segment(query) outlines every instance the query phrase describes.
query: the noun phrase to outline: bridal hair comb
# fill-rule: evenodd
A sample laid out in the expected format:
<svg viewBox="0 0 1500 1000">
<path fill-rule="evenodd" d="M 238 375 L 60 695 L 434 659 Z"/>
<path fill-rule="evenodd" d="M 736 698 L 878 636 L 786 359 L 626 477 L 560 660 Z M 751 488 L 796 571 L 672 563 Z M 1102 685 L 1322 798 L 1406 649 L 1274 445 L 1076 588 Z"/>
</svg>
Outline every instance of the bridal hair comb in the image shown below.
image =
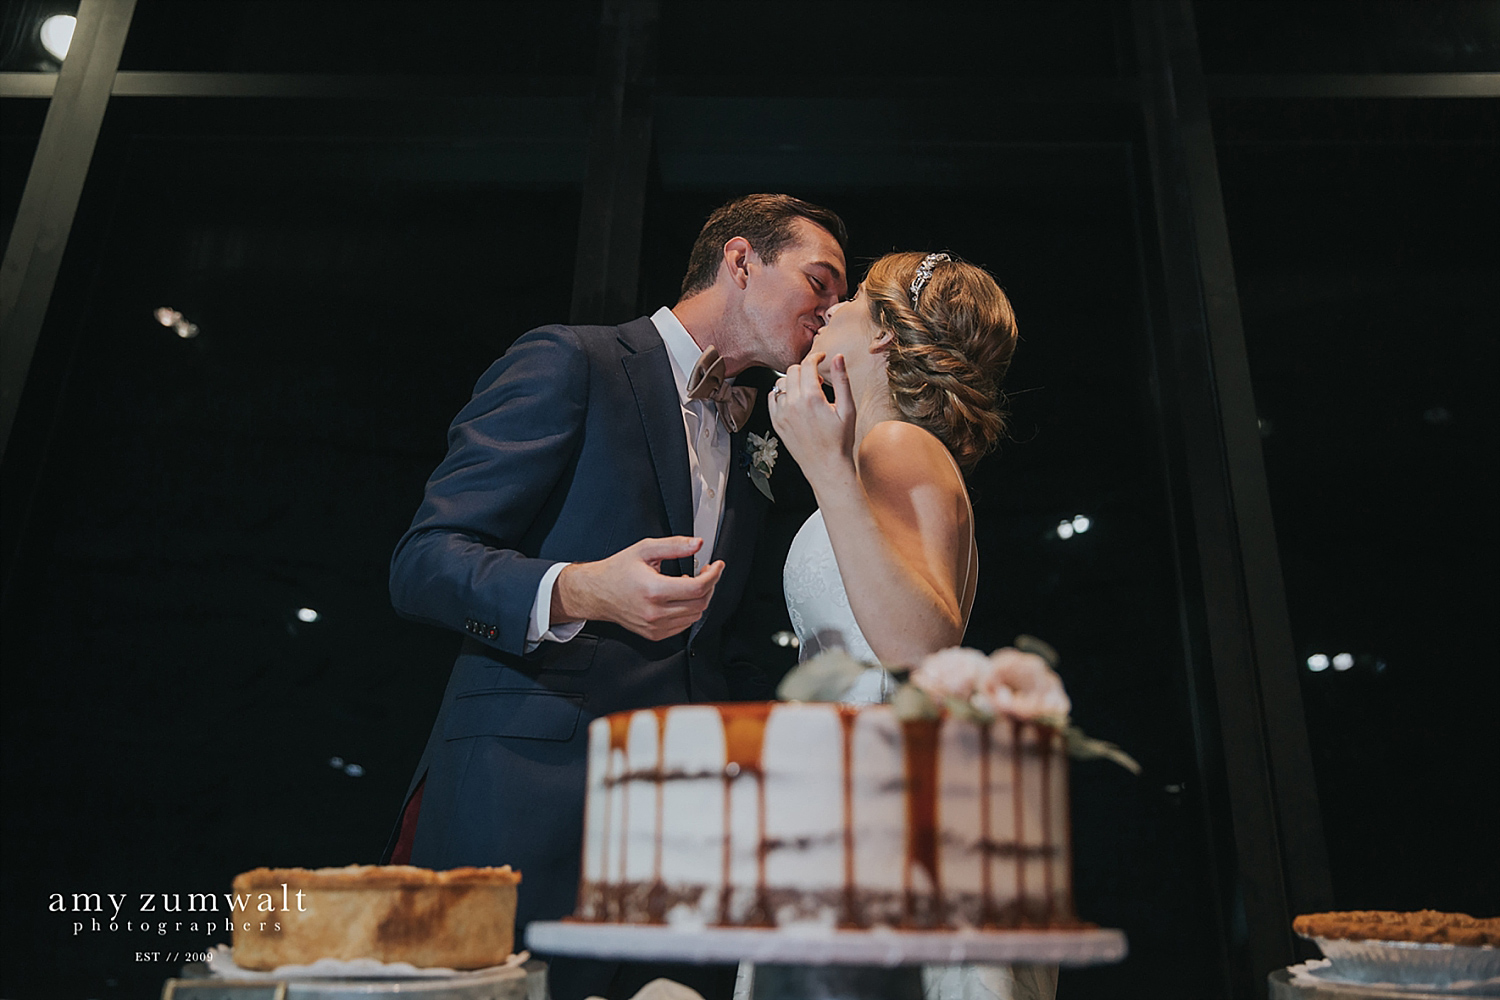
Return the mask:
<svg viewBox="0 0 1500 1000">
<path fill-rule="evenodd" d="M 921 262 L 909 287 L 913 309 L 917 308 L 919 293 L 931 278 L 934 266 L 939 262 L 952 260 L 948 253 L 930 253 Z"/>
</svg>

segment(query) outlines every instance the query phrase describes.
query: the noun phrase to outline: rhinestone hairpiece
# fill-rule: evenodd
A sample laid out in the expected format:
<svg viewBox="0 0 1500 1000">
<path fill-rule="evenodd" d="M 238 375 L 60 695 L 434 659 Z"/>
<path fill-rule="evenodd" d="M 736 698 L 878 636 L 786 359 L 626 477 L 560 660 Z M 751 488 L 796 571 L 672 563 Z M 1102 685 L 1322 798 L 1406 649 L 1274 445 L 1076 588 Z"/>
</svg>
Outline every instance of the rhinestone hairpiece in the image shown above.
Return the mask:
<svg viewBox="0 0 1500 1000">
<path fill-rule="evenodd" d="M 919 293 L 931 278 L 934 266 L 939 262 L 952 260 L 948 253 L 930 253 L 923 260 L 919 266 L 909 288 L 913 308 L 917 308 Z"/>
</svg>

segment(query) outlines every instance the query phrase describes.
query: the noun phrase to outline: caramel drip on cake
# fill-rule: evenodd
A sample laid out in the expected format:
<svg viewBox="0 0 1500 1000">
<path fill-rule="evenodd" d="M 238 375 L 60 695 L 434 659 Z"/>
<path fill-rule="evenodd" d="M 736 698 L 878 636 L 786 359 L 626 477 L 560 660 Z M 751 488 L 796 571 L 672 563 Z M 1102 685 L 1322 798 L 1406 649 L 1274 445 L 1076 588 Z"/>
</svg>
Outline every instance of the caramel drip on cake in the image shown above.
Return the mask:
<svg viewBox="0 0 1500 1000">
<path fill-rule="evenodd" d="M 665 758 L 665 729 L 668 711 L 664 708 L 655 708 L 654 713 L 657 725 L 657 744 L 656 771 L 654 778 L 656 793 L 656 832 L 653 865 L 654 871 L 652 884 L 647 896 L 647 910 L 648 922 L 655 924 L 665 923 L 666 897 L 666 888 L 662 875 L 662 851 L 664 823 L 664 800 L 666 763 Z"/>
<path fill-rule="evenodd" d="M 628 788 L 621 789 L 620 882 L 616 885 L 614 915 L 616 920 L 626 920 L 627 882 L 626 878 L 628 853 L 630 800 Z M 629 755 L 626 745 L 631 716 L 627 714 L 609 716 L 611 739 L 610 759 L 613 760 L 613 753 L 617 748 L 624 756 L 624 765 L 627 773 L 630 769 Z M 608 909 L 606 896 L 606 914 Z"/>
<path fill-rule="evenodd" d="M 1042 841 L 1044 848 L 1052 845 L 1051 788 L 1051 750 L 1051 732 L 1037 727 L 1042 752 L 1041 761 L 1042 787 Z M 1047 925 L 1051 926 L 1053 915 L 1053 863 L 1051 850 L 1043 850 L 1044 889 L 1045 893 L 1045 920 Z"/>
<path fill-rule="evenodd" d="M 762 768 L 762 755 L 765 727 L 770 713 L 777 703 L 766 702 L 762 703 L 741 703 L 717 706 L 723 724 L 726 749 L 726 763 L 736 765 L 739 773 L 749 772 L 759 774 Z"/>
<path fill-rule="evenodd" d="M 937 853 L 937 749 L 938 723 L 926 720 L 902 721 L 907 789 L 907 854 L 905 866 L 906 908 L 905 921 L 908 925 L 925 925 L 943 911 L 942 893 L 938 878 Z M 911 883 L 911 869 L 916 864 L 926 869 L 933 891 L 934 913 L 923 919 L 916 911 L 916 896 Z"/>
<path fill-rule="evenodd" d="M 604 791 L 604 817 L 598 823 L 600 827 L 598 858 L 598 908 L 593 915 L 596 922 L 609 918 L 609 894 L 602 889 L 609 884 L 609 825 L 610 801 L 613 797 L 609 792 L 609 771 L 615 751 L 607 749 L 604 753 L 604 779 L 600 786 Z M 585 801 L 583 827 L 583 864 L 579 865 L 579 874 L 588 874 L 588 806 Z M 588 907 L 583 906 L 583 899 L 589 886 L 585 879 L 579 879 L 577 886 L 577 913 L 588 913 Z"/>
<path fill-rule="evenodd" d="M 626 751 L 629 728 L 632 716 L 629 712 L 613 713 L 606 717 L 610 732 L 610 748 L 611 752 L 618 750 L 622 752 Z"/>
<path fill-rule="evenodd" d="M 1073 871 L 1071 861 L 1072 835 L 1072 812 L 1070 802 L 1064 810 L 1064 827 L 1063 840 L 1060 846 L 1060 856 L 1065 867 L 1065 911 L 1062 915 L 1065 920 L 1071 922 L 1076 920 L 1076 913 L 1072 906 L 1073 894 Z M 1055 748 L 1061 755 L 1060 762 L 1063 767 L 1068 767 L 1065 739 L 1059 732 Z"/>
<path fill-rule="evenodd" d="M 1017 908 L 1024 916 L 1025 902 L 1025 861 L 1023 819 L 1024 811 L 1024 800 L 1022 784 L 1021 753 L 1021 722 L 1017 719 L 1012 719 L 1012 741 L 1011 745 L 1014 830 L 1017 862 L 1016 871 Z"/>
<path fill-rule="evenodd" d="M 727 760 L 721 777 L 723 802 L 722 885 L 719 901 L 718 924 L 729 925 L 731 917 L 732 853 L 732 780 L 737 776 L 739 769 L 737 765 L 731 768 L 731 761 Z M 727 723 L 721 708 L 720 715 L 727 736 Z M 730 774 L 732 768 L 736 774 Z"/>
<path fill-rule="evenodd" d="M 731 856 L 730 789 L 734 780 L 745 774 L 751 774 L 757 782 L 757 886 L 752 910 L 746 923 L 770 927 L 772 921 L 766 886 L 766 858 L 768 851 L 765 814 L 765 779 L 763 763 L 764 734 L 767 721 L 775 703 L 740 703 L 718 706 L 725 739 L 726 761 L 724 774 L 725 820 L 723 860 L 724 870 L 724 886 L 720 907 L 720 923 L 731 923 L 730 912 Z"/>
<path fill-rule="evenodd" d="M 844 887 L 839 922 L 841 926 L 851 927 L 858 926 L 856 901 L 853 818 L 853 758 L 852 745 L 854 724 L 857 717 L 854 710 L 841 707 L 839 713 L 842 731 L 843 768 L 843 830 L 844 852 Z"/>
<path fill-rule="evenodd" d="M 980 751 L 980 845 L 982 898 L 980 916 L 980 927 L 994 926 L 997 917 L 993 894 L 992 875 L 993 860 L 991 850 L 991 806 L 990 773 L 991 733 L 989 724 L 980 724 L 979 729 Z"/>
<path fill-rule="evenodd" d="M 625 869 L 627 836 L 620 835 L 620 876 L 618 885 L 612 890 L 609 874 L 609 865 L 613 828 L 611 823 L 613 798 L 612 789 L 622 777 L 613 774 L 615 751 L 626 755 L 625 772 L 629 772 L 627 745 L 631 717 L 629 713 L 616 713 L 605 717 L 609 730 L 609 741 L 605 759 L 605 775 L 602 785 L 605 797 L 604 805 L 602 845 L 596 919 L 606 921 L 611 919 L 622 920 L 625 915 L 625 894 L 623 889 Z M 622 787 L 621 797 L 622 815 L 622 831 L 628 831 L 628 796 Z M 580 899 L 585 887 L 580 884 Z"/>
</svg>

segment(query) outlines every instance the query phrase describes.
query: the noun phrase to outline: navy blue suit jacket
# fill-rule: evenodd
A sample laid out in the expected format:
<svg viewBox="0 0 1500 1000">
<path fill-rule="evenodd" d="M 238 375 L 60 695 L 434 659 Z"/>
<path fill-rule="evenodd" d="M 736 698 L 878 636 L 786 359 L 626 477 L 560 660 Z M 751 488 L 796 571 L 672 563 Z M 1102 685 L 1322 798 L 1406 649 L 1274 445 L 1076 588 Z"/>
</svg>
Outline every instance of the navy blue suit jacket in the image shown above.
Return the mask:
<svg viewBox="0 0 1500 1000">
<path fill-rule="evenodd" d="M 581 852 L 587 725 L 606 713 L 663 704 L 728 700 L 736 694 L 731 670 L 722 661 L 723 629 L 745 586 L 765 502 L 738 463 L 745 432 L 734 434 L 725 507 L 713 555 L 727 563 L 709 609 L 692 630 L 654 642 L 611 624 L 590 621 L 573 640 L 524 651 L 525 634 L 540 579 L 554 561 L 598 561 L 644 538 L 693 534 L 689 464 L 679 397 L 665 346 L 650 319 L 642 318 L 618 327 L 547 326 L 524 335 L 488 370 L 450 428 L 448 453 L 427 484 L 424 500 L 393 555 L 390 583 L 393 604 L 401 615 L 467 634 L 411 788 L 425 781 L 411 863 L 433 868 L 509 864 L 523 872 L 518 923 L 565 916 L 574 910 Z M 669 574 L 691 572 L 690 559 L 662 567 Z"/>
</svg>

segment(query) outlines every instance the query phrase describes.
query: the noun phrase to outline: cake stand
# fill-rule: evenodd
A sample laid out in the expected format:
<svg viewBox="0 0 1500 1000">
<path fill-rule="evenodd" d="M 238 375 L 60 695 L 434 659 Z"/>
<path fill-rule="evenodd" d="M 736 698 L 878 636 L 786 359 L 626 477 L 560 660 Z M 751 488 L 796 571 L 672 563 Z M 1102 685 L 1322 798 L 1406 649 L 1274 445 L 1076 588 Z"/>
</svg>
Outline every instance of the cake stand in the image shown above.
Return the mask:
<svg viewBox="0 0 1500 1000">
<path fill-rule="evenodd" d="M 636 961 L 656 960 L 699 963 L 754 962 L 753 1000 L 922 1000 L 921 964 L 1034 963 L 1074 966 L 1119 962 L 1127 952 L 1123 931 L 1098 928 L 1055 930 L 950 930 L 918 931 L 871 929 L 711 927 L 692 929 L 667 926 L 552 921 L 529 924 L 527 946 L 535 952 Z"/>
</svg>

